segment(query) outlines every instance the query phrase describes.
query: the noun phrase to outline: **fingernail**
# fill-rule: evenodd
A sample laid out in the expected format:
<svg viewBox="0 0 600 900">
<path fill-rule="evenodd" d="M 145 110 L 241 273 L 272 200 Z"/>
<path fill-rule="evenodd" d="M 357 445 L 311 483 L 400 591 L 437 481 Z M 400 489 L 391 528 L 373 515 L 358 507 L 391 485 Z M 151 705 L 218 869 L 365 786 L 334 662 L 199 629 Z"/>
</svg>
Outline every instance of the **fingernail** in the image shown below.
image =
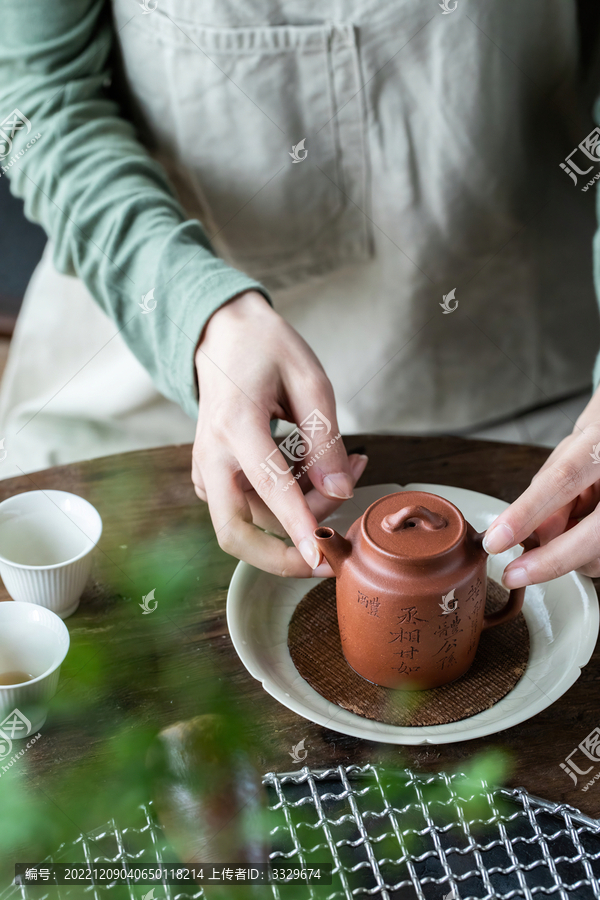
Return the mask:
<svg viewBox="0 0 600 900">
<path fill-rule="evenodd" d="M 368 463 L 369 459 L 367 455 L 361 454 L 359 455 L 349 457 L 349 461 L 352 472 L 356 481 L 362 475 Z"/>
<path fill-rule="evenodd" d="M 325 476 L 324 481 L 324 488 L 329 496 L 338 499 L 350 499 L 353 495 L 353 485 L 352 480 L 348 474 L 342 472 Z"/>
<path fill-rule="evenodd" d="M 320 551 L 314 542 L 306 537 L 299 542 L 298 549 L 308 566 L 313 570 L 319 565 L 321 557 Z"/>
<path fill-rule="evenodd" d="M 483 541 L 483 549 L 490 554 L 497 554 L 510 547 L 515 543 L 513 532 L 508 525 L 503 523 L 491 527 L 487 532 Z"/>
<path fill-rule="evenodd" d="M 511 589 L 529 585 L 530 583 L 529 577 L 527 572 L 524 568 L 520 567 L 518 568 L 510 569 L 505 572 L 502 578 L 502 582 L 506 588 Z"/>
</svg>

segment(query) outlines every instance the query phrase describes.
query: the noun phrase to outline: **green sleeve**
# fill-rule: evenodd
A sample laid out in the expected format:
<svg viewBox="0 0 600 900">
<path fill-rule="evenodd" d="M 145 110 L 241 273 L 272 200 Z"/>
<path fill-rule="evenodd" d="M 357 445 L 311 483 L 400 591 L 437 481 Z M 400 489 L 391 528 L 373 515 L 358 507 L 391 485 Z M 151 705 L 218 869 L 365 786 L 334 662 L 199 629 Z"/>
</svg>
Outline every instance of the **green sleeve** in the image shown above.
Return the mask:
<svg viewBox="0 0 600 900">
<path fill-rule="evenodd" d="M 109 64 L 114 37 L 108 6 L 103 0 L 3 0 L 0 31 L 0 154 L 9 146 L 1 140 L 14 131 L 9 152 L 0 160 L 1 172 L 9 176 L 13 193 L 24 199 L 26 216 L 42 225 L 54 244 L 54 262 L 59 271 L 80 277 L 101 307 L 112 318 L 128 344 L 163 394 L 180 404 L 191 417 L 198 413 L 193 359 L 194 350 L 205 322 L 217 308 L 243 290 L 256 289 L 267 295 L 261 286 L 214 255 L 199 221 L 187 220 L 160 165 L 152 159 L 137 139 L 133 126 L 120 116 L 118 104 L 107 96 L 104 87 L 111 75 Z M 139 304 L 152 288 L 156 308 L 146 315 Z"/>
</svg>

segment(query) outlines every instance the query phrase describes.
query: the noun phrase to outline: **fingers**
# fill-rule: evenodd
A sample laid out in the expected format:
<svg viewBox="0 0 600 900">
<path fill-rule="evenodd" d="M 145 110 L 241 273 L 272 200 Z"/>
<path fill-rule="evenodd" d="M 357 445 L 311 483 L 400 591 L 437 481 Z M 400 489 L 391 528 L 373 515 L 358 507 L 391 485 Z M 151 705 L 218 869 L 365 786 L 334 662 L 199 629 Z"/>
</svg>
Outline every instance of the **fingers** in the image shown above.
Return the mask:
<svg viewBox="0 0 600 900">
<path fill-rule="evenodd" d="M 251 486 L 245 487 L 242 483 L 242 488 L 251 511 L 254 524 L 261 528 L 281 537 L 287 536 L 284 528 L 264 502 L 257 495 Z M 320 522 L 339 508 L 344 500 L 330 500 L 311 487 L 307 479 L 308 485 L 299 479 L 299 486 L 308 488 L 304 496 L 309 508 L 317 521 Z M 348 457 L 354 485 L 359 480 L 367 465 L 369 458 L 365 455 L 354 454 Z M 193 474 L 193 481 L 196 494 L 202 501 L 207 502 L 207 497 L 199 467 L 195 462 Z M 242 481 L 248 482 L 245 476 Z"/>
<path fill-rule="evenodd" d="M 589 576 L 587 577 L 595 578 L 600 577 L 600 558 L 596 558 L 596 559 L 581 567 L 577 571 L 581 574 Z"/>
<path fill-rule="evenodd" d="M 288 536 L 284 528 L 277 518 L 264 502 L 258 497 L 252 488 L 243 492 L 250 509 L 251 519 L 254 525 L 280 538 L 286 538 Z"/>
<path fill-rule="evenodd" d="M 245 498 L 249 506 L 253 523 L 260 528 L 282 538 L 287 536 L 284 529 L 275 516 L 249 485 L 246 478 L 242 477 L 240 486 L 244 492 Z M 207 496 L 199 465 L 196 460 L 195 453 L 193 456 L 192 479 L 196 495 L 203 501 L 207 503 Z"/>
<path fill-rule="evenodd" d="M 555 513 L 538 526 L 536 533 L 539 539 L 540 547 L 547 544 L 565 531 L 570 517 L 571 503 Z"/>
<path fill-rule="evenodd" d="M 285 577 L 309 577 L 318 562 L 315 554 L 313 566 L 307 563 L 295 547 L 290 547 L 277 538 L 258 529 L 253 523 L 251 510 L 246 496 L 239 483 L 239 473 L 234 470 L 235 461 L 231 460 L 225 465 L 222 459 L 217 463 L 213 460 L 208 464 L 205 479 L 209 509 L 219 545 L 224 551 L 265 571 Z"/>
<path fill-rule="evenodd" d="M 559 443 L 553 450 L 538 471 L 533 477 L 532 481 L 539 477 L 544 472 L 554 464 L 558 458 L 560 458 L 563 454 L 574 441 L 576 437 L 576 434 L 571 434 L 559 442 Z"/>
<path fill-rule="evenodd" d="M 243 473 L 237 472 L 236 487 L 241 489 L 239 495 L 239 505 L 247 504 L 248 511 L 241 515 L 241 519 L 251 521 L 254 525 L 279 537 L 286 537 L 287 533 L 282 525 L 266 504 L 256 493 Z M 305 494 L 305 499 L 313 515 L 318 522 L 332 513 L 342 504 L 342 500 L 333 501 L 325 498 L 314 489 Z M 363 455 L 353 454 L 349 459 L 354 484 L 361 477 L 369 459 Z M 194 456 L 193 473 L 193 480 L 196 493 L 204 502 L 208 501 L 198 461 Z M 333 574 L 327 563 L 322 561 L 314 574 L 325 578 Z M 240 517 L 236 516 L 233 521 L 232 527 L 237 528 Z M 232 473 L 235 469 L 235 464 L 228 466 Z M 248 555 L 247 561 L 253 562 Z"/>
<path fill-rule="evenodd" d="M 321 516 L 330 514 L 344 498 L 338 497 L 333 505 L 328 506 L 312 497 L 307 501 L 289 467 L 290 461 L 275 444 L 262 418 L 250 415 L 241 428 L 237 426 L 229 436 L 231 452 L 258 496 L 271 511 L 290 537 L 312 570 L 322 561 L 320 551 L 314 539 L 313 532 L 317 525 L 317 517 L 310 506 L 314 504 L 316 511 Z M 317 437 L 310 452 L 314 452 L 315 445 L 328 452 L 327 445 L 333 437 L 324 441 L 322 436 L 329 424 L 321 415 L 314 415 L 305 425 L 307 430 L 311 429 Z M 306 443 L 301 430 L 286 446 L 287 455 L 303 455 L 306 464 L 310 466 L 312 459 L 305 454 Z M 350 492 L 353 493 L 355 478 L 344 449 L 343 450 Z M 357 474 L 362 474 L 367 461 L 361 459 L 355 463 Z M 208 474 L 203 470 L 204 480 L 208 484 Z M 342 443 L 336 436 L 335 444 Z"/>
<path fill-rule="evenodd" d="M 315 577 L 321 577 L 325 578 L 330 577 L 335 577 L 335 574 L 327 561 L 323 559 L 319 566 L 315 568 L 311 574 Z"/>
<path fill-rule="evenodd" d="M 543 522 L 562 508 L 570 504 L 586 489 L 596 481 L 600 474 L 594 462 L 593 447 L 600 439 L 600 431 L 596 427 L 574 436 L 572 440 L 547 468 L 543 469 L 519 498 L 491 524 L 484 540 L 484 549 L 490 553 L 498 553 L 511 547 L 523 540 Z"/>
<path fill-rule="evenodd" d="M 194 452 L 193 480 L 197 495 L 207 501 L 222 546 L 231 553 L 269 571 L 298 576 L 310 574 L 322 559 L 313 535 L 318 517 L 326 516 L 353 493 L 354 484 L 367 460 L 350 464 L 339 433 L 332 387 L 314 353 L 296 332 L 261 299 L 244 292 L 212 316 L 200 340 L 195 358 L 200 394 L 200 405 Z M 288 418 L 299 423 L 277 448 L 270 433 L 269 421 L 273 416 Z M 286 546 L 272 536 L 259 531 L 257 526 L 289 535 L 298 550 Z M 295 474 L 306 475 L 313 486 L 305 498 Z M 290 471 L 290 464 L 298 464 L 299 471 Z"/>
<path fill-rule="evenodd" d="M 600 554 L 600 512 L 596 509 L 593 513 L 545 545 L 530 551 L 510 563 L 505 570 L 502 580 L 507 589 L 532 584 L 536 584 L 556 578 L 575 569 L 596 563 Z"/>
<path fill-rule="evenodd" d="M 289 471 L 286 460 L 275 444 L 262 419 L 251 416 L 229 436 L 231 452 L 258 496 L 277 518 L 298 549 L 311 570 L 319 564 L 321 555 L 313 536 L 317 523 L 297 483 Z M 205 484 L 209 484 L 209 474 L 203 469 Z"/>
<path fill-rule="evenodd" d="M 315 487 L 305 493 L 305 498 L 313 514 L 318 522 L 320 522 L 340 507 L 345 500 L 340 499 L 334 500 L 324 496 Z M 353 488 L 362 475 L 368 463 L 368 457 L 365 455 L 354 454 L 348 457 Z"/>
<path fill-rule="evenodd" d="M 600 481 L 582 491 L 574 502 L 571 512 L 571 516 L 578 519 L 589 515 L 596 507 L 600 501 Z"/>
<path fill-rule="evenodd" d="M 330 382 L 320 366 L 315 366 L 311 371 L 309 384 L 305 380 L 293 379 L 286 385 L 291 408 L 295 421 L 299 423 L 296 430 L 279 445 L 285 453 L 289 445 L 294 442 L 299 446 L 298 435 L 304 435 L 306 439 L 302 448 L 303 457 L 301 468 L 306 471 L 313 485 L 325 497 L 342 500 L 348 499 L 353 496 L 354 481 L 345 448 L 341 439 L 338 427 L 334 393 Z"/>
</svg>

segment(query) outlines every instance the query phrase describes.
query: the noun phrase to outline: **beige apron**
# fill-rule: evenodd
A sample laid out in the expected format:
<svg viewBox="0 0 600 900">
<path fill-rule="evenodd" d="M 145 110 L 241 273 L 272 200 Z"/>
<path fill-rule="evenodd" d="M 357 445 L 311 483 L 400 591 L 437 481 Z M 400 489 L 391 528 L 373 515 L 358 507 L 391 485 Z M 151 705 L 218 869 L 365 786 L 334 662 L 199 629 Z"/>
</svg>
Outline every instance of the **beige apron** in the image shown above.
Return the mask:
<svg viewBox="0 0 600 900">
<path fill-rule="evenodd" d="M 91 297 L 80 280 L 57 272 L 52 263 L 49 243 L 28 287 L 12 342 L 0 393 L 0 421 L 4 429 L 6 458 L 0 464 L 0 478 L 85 458 L 166 444 L 193 441 L 194 424 L 179 407 L 157 392 L 148 374 L 123 341 L 116 326 Z"/>
<path fill-rule="evenodd" d="M 202 219 L 217 251 L 269 287 L 276 307 L 313 346 L 335 387 L 341 431 L 450 432 L 472 429 L 582 390 L 589 384 L 599 336 L 591 276 L 591 240 L 595 225 L 592 195 L 576 188 L 559 164 L 593 127 L 577 110 L 577 36 L 574 0 L 459 0 L 451 13 L 434 0 L 160 0 L 151 12 L 133 0 L 113 0 L 122 69 L 112 88 L 121 98 L 126 87 L 143 140 L 166 165 L 189 213 Z M 57 275 L 45 258 L 27 295 L 0 400 L 0 434 L 17 443 L 25 465 L 44 465 L 136 447 L 192 439 L 194 425 L 158 394 L 112 325 L 77 281 Z"/>
</svg>

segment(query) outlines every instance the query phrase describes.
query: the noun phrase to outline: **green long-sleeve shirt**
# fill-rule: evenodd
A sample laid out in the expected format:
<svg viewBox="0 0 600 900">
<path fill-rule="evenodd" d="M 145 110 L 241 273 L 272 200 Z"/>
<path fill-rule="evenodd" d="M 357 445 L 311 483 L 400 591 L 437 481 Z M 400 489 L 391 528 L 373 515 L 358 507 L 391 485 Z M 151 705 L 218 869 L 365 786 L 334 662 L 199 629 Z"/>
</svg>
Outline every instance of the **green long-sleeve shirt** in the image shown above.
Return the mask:
<svg viewBox="0 0 600 900">
<path fill-rule="evenodd" d="M 192 417 L 198 412 L 192 353 L 206 321 L 219 306 L 243 290 L 255 288 L 266 294 L 259 284 L 213 255 L 206 233 L 198 221 L 187 220 L 160 165 L 149 156 L 105 86 L 111 75 L 110 62 L 115 38 L 107 0 L 4 0 L 0 12 L 0 141 L 3 121 L 16 109 L 30 120 L 31 129 L 16 130 L 12 150 L 1 162 L 11 180 L 13 192 L 25 199 L 26 214 L 43 226 L 53 241 L 57 269 L 79 276 L 122 333 L 124 339 L 153 378 L 160 391 L 180 404 Z M 157 308 L 145 316 L 138 304 L 152 288 Z M 594 252 L 596 287 L 600 291 L 600 239 L 597 235 Z M 594 383 L 600 381 L 600 360 L 596 365 Z M 600 101 L 596 108 L 596 120 L 600 122 Z"/>
<path fill-rule="evenodd" d="M 54 243 L 54 263 L 60 272 L 79 276 L 99 304 L 115 322 L 129 347 L 149 372 L 159 390 L 193 416 L 198 413 L 193 354 L 204 324 L 216 309 L 243 290 L 264 288 L 214 255 L 200 222 L 187 219 L 160 165 L 152 159 L 137 138 L 133 126 L 120 115 L 119 105 L 107 96 L 114 36 L 108 5 L 102 0 L 4 0 L 0 13 L 0 142 L 8 126 L 1 124 L 16 109 L 30 121 L 15 132 L 9 153 L 0 160 L 2 173 L 9 176 L 13 193 L 24 199 L 26 216 L 42 225 Z M 152 314 L 144 314 L 139 305 L 152 288 L 156 305 Z"/>
</svg>

